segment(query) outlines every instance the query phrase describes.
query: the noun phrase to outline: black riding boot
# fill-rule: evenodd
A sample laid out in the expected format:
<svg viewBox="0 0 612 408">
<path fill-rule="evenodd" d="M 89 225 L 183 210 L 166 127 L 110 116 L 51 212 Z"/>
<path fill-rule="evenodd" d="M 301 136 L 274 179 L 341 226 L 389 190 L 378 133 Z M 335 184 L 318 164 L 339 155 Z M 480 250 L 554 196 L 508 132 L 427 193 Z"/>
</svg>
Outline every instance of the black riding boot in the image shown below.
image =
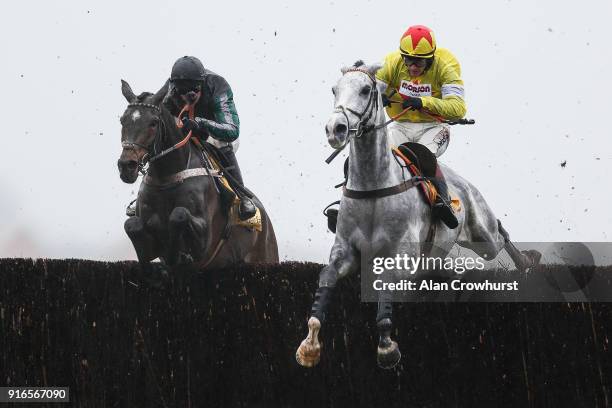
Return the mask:
<svg viewBox="0 0 612 408">
<path fill-rule="evenodd" d="M 436 178 L 431 180 L 436 188 L 437 192 L 436 200 L 433 206 L 433 216 L 440 219 L 451 229 L 455 229 L 458 225 L 458 221 L 450 205 L 450 198 L 446 181 L 438 166 L 436 169 Z"/>
<path fill-rule="evenodd" d="M 226 170 L 234 180 L 242 186 L 244 185 L 241 173 L 235 154 L 231 145 L 220 149 L 221 152 L 225 161 L 223 164 Z M 256 213 L 256 207 L 252 200 L 243 193 L 239 188 L 234 188 L 235 191 L 240 201 L 239 208 L 239 218 L 244 221 L 253 217 Z"/>
</svg>

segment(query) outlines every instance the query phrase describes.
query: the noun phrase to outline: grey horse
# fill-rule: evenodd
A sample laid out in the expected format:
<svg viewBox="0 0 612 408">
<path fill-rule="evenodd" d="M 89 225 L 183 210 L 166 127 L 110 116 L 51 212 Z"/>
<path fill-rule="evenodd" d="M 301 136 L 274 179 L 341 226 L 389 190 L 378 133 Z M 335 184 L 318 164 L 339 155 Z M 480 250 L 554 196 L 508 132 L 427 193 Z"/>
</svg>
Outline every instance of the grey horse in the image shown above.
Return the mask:
<svg viewBox="0 0 612 408">
<path fill-rule="evenodd" d="M 526 270 L 539 262 L 539 254 L 529 251 L 521 252 L 515 247 L 478 190 L 448 167 L 442 166 L 449 188 L 462 202 L 462 210 L 457 215 L 459 226 L 453 230 L 431 218 L 431 209 L 419 195 L 418 188 L 400 188 L 409 177 L 396 161 L 388 142 L 384 110 L 375 74 L 381 65 L 342 68 L 343 75 L 333 89 L 335 97 L 334 110 L 325 128 L 329 144 L 336 150 L 349 146 L 349 169 L 345 193 L 340 205 L 335 242 L 332 247 L 329 262 L 320 272 L 319 283 L 308 324 L 309 333 L 296 352 L 298 364 L 310 368 L 319 362 L 321 346 L 318 340 L 318 334 L 325 317 L 332 292 L 338 280 L 360 269 L 364 257 L 373 253 L 372 244 L 376 245 L 377 256 L 393 257 L 397 254 L 419 255 L 426 251 L 425 245 L 433 223 L 438 223 L 433 244 L 437 256 L 446 256 L 455 243 L 473 250 L 479 255 L 489 259 L 494 259 L 502 249 L 506 250 L 519 270 Z M 379 339 L 377 359 L 379 366 L 390 369 L 397 364 L 401 356 L 396 342 L 390 339 L 392 306 L 388 291 L 379 293 L 377 320 Z M 405 271 L 394 270 L 390 273 L 396 279 L 405 279 Z M 367 197 L 368 192 L 382 192 L 377 196 Z M 357 194 L 347 196 L 347 190 Z"/>
<path fill-rule="evenodd" d="M 134 246 L 146 283 L 156 271 L 151 261 L 158 257 L 168 266 L 195 266 L 199 269 L 216 268 L 243 262 L 278 262 L 278 250 L 272 222 L 261 203 L 256 197 L 252 197 L 260 211 L 261 229 L 234 225 L 231 215 L 223 201 L 219 184 L 214 181 L 220 177 L 220 172 L 211 166 L 210 156 L 192 142 L 178 129 L 176 120 L 162 102 L 167 92 L 167 82 L 156 94 L 146 93 L 136 96 L 127 82 L 122 81 L 122 92 L 129 104 L 121 117 L 123 150 L 117 164 L 121 179 L 127 183 L 134 183 L 145 162 L 149 161 L 149 168 L 139 190 L 135 215 L 126 220 L 124 227 Z"/>
</svg>

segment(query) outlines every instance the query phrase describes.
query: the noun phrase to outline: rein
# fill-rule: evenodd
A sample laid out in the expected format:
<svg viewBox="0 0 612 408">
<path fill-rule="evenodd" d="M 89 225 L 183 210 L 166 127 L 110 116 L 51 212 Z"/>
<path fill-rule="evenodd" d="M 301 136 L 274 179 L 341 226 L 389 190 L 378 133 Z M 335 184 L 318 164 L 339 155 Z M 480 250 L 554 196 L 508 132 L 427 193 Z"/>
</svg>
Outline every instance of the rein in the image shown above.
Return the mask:
<svg viewBox="0 0 612 408">
<path fill-rule="evenodd" d="M 370 132 L 379 130 L 386 127 L 410 110 L 410 107 L 404 109 L 399 113 L 383 123 L 379 125 L 367 125 L 367 123 L 372 117 L 374 111 L 378 104 L 378 90 L 376 86 L 376 78 L 367 70 L 359 68 L 352 68 L 344 71 L 343 75 L 349 72 L 360 72 L 366 74 L 373 83 L 373 87 L 369 97 L 368 104 L 362 113 L 360 114 L 351 109 L 340 106 L 335 108 L 333 112 L 338 112 L 343 114 L 349 124 L 347 111 L 355 115 L 359 120 L 356 128 L 352 128 L 348 130 L 349 134 L 344 144 L 333 152 L 325 161 L 329 165 L 350 142 L 352 138 L 358 138 Z M 471 125 L 475 124 L 475 119 L 468 119 L 448 120 L 424 108 L 420 111 L 430 116 L 438 122 L 450 125 Z M 372 108 L 365 119 L 364 116 L 371 104 Z M 355 136 L 351 136 L 351 132 L 355 132 Z M 375 101 L 372 106 L 372 99 Z M 392 101 L 391 103 L 400 103 Z M 393 90 L 394 94 L 397 91 Z"/>
<path fill-rule="evenodd" d="M 122 147 L 134 149 L 135 147 L 139 147 L 143 149 L 147 152 L 138 162 L 138 167 L 141 174 L 146 175 L 145 164 L 155 162 L 168 154 L 185 146 L 192 137 L 193 132 L 191 129 L 186 136 L 174 145 L 152 156 L 150 154 L 150 146 L 145 146 L 135 142 L 122 142 Z M 180 118 L 186 111 L 191 119 L 194 117 L 195 105 L 198 101 L 201 95 L 201 91 L 199 91 L 194 101 L 190 103 L 186 103 L 180 112 L 176 124 L 177 128 L 182 129 L 183 124 Z M 161 115 L 163 110 L 158 106 L 153 104 L 138 102 L 128 104 L 128 107 L 143 107 L 155 110 Z M 165 134 L 165 125 L 161 117 L 159 122 L 160 122 L 163 134 Z M 159 132 L 159 128 L 153 143 L 153 150 L 155 150 L 155 144 L 158 138 Z M 192 138 L 197 142 L 195 137 Z"/>
</svg>

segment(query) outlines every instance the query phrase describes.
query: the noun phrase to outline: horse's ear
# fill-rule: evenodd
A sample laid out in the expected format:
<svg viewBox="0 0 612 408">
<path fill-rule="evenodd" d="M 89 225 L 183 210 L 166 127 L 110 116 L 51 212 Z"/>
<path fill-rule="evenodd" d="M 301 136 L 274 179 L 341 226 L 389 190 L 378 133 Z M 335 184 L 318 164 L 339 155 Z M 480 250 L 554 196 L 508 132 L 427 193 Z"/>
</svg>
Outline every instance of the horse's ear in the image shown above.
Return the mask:
<svg viewBox="0 0 612 408">
<path fill-rule="evenodd" d="M 151 103 L 155 105 L 160 105 L 166 95 L 168 91 L 169 84 L 169 80 L 167 80 L 163 86 L 155 93 L 151 99 Z"/>
<path fill-rule="evenodd" d="M 131 103 L 136 99 L 136 95 L 133 92 L 130 86 L 126 81 L 122 80 L 121 81 L 121 85 L 122 83 L 121 90 L 123 95 L 129 103 Z"/>
<path fill-rule="evenodd" d="M 373 76 L 375 76 L 378 70 L 382 68 L 382 64 L 378 63 L 373 63 L 375 64 L 369 65 L 366 67 L 368 72 Z"/>
</svg>

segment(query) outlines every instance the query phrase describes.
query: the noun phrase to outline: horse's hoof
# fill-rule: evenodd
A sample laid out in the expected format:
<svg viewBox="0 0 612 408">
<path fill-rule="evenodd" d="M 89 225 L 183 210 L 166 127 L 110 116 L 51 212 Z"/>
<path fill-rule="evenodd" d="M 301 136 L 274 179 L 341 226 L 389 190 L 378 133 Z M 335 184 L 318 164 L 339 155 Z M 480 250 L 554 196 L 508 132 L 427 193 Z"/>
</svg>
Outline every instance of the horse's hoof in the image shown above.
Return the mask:
<svg viewBox="0 0 612 408">
<path fill-rule="evenodd" d="M 320 359 L 320 346 L 315 348 L 306 343 L 308 339 L 305 339 L 301 344 L 296 353 L 296 360 L 300 365 L 304 367 L 309 368 L 313 367 L 319 363 Z"/>
<path fill-rule="evenodd" d="M 377 362 L 379 367 L 385 369 L 392 369 L 397 365 L 401 358 L 401 353 L 397 344 L 395 341 L 391 341 L 391 344 L 387 347 L 378 347 L 377 354 Z"/>
<path fill-rule="evenodd" d="M 296 352 L 296 360 L 301 366 L 310 368 L 318 364 L 320 360 L 321 346 L 318 340 L 318 335 L 321 325 L 320 321 L 315 317 L 311 317 L 308 322 L 309 332 L 307 337 L 301 343 Z"/>
</svg>

